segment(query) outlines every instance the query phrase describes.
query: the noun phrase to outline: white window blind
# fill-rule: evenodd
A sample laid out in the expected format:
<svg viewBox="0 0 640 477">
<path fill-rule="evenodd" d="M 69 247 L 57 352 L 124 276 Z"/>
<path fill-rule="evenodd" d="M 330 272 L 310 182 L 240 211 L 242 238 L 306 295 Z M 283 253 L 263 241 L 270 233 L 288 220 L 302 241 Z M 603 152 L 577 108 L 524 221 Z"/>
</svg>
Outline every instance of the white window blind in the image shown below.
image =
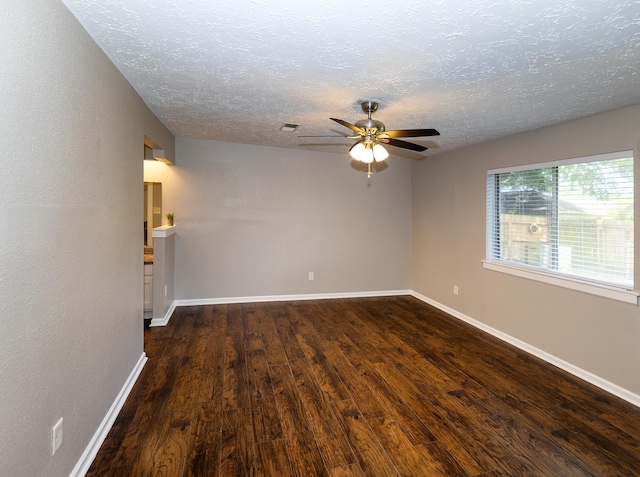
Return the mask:
<svg viewBox="0 0 640 477">
<path fill-rule="evenodd" d="M 511 266 L 531 268 L 562 276 L 633 290 L 634 260 L 634 196 L 633 151 L 621 152 L 541 164 L 488 171 L 487 180 L 487 261 L 506 263 Z"/>
</svg>

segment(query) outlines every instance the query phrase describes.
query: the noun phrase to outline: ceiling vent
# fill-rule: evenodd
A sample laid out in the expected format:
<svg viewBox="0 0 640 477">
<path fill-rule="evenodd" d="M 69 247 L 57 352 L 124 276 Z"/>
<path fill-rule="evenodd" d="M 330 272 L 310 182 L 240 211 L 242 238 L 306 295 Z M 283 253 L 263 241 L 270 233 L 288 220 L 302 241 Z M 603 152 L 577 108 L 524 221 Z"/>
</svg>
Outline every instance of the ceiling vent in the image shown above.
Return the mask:
<svg viewBox="0 0 640 477">
<path fill-rule="evenodd" d="M 285 123 L 280 129 L 281 131 L 288 132 L 294 132 L 299 126 L 300 125 L 289 123 Z"/>
</svg>

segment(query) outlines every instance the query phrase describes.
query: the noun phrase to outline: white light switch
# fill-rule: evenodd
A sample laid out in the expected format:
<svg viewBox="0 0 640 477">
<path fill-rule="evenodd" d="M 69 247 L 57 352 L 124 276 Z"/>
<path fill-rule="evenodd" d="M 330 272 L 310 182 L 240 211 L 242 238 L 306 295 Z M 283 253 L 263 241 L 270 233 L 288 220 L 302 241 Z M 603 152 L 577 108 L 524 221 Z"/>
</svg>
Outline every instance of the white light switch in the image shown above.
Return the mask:
<svg viewBox="0 0 640 477">
<path fill-rule="evenodd" d="M 60 447 L 62 443 L 63 439 L 63 418 L 60 418 L 57 423 L 53 426 L 52 431 L 52 447 L 51 451 L 53 456 Z"/>
</svg>

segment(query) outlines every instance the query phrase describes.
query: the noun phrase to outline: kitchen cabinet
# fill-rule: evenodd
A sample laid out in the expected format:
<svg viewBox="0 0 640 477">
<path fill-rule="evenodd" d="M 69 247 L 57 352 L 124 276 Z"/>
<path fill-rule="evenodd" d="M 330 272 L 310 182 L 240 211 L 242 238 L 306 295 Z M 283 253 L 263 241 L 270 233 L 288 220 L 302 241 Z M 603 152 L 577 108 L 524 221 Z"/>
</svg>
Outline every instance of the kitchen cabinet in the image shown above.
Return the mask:
<svg viewBox="0 0 640 477">
<path fill-rule="evenodd" d="M 153 303 L 153 264 L 144 264 L 144 312 L 152 311 Z"/>
</svg>

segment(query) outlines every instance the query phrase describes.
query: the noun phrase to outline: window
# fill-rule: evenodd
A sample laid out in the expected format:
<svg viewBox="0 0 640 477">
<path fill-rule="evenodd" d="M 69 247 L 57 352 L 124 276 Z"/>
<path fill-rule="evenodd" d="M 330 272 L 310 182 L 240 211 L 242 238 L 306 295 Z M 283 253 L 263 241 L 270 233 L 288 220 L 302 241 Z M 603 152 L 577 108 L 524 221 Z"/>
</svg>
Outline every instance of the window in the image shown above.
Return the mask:
<svg viewBox="0 0 640 477">
<path fill-rule="evenodd" d="M 634 288 L 634 163 L 632 150 L 534 165 L 487 171 L 487 258 L 484 267 L 502 271 L 637 303 L 637 294 L 629 292 Z"/>
</svg>

